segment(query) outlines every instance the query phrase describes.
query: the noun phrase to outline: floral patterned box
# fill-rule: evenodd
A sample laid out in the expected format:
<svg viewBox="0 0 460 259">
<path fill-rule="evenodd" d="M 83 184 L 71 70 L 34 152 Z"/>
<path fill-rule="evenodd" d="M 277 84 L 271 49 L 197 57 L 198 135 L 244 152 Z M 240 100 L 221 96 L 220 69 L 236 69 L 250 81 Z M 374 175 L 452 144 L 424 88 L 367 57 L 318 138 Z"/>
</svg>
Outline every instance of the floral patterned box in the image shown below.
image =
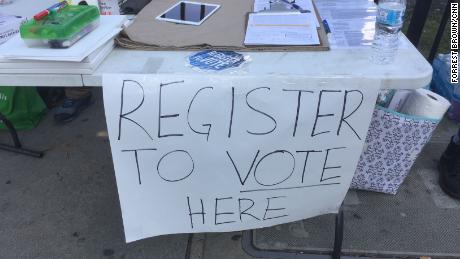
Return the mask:
<svg viewBox="0 0 460 259">
<path fill-rule="evenodd" d="M 354 177 L 351 184 L 351 188 L 392 194 L 396 194 L 400 186 L 408 174 L 416 158 L 424 146 L 429 140 L 439 121 L 420 117 L 401 114 L 376 105 L 365 142 L 363 151 L 360 157 Z"/>
</svg>

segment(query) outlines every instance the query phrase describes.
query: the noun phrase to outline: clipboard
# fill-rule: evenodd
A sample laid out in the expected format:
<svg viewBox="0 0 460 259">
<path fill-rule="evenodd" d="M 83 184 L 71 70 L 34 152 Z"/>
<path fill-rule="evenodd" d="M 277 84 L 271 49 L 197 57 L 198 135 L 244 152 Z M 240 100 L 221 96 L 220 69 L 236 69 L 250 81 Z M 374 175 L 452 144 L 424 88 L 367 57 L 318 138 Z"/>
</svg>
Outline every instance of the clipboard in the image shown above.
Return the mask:
<svg viewBox="0 0 460 259">
<path fill-rule="evenodd" d="M 267 51 L 266 49 L 276 49 L 280 48 L 284 50 L 284 49 L 288 48 L 292 51 L 298 49 L 302 51 L 326 51 L 330 50 L 330 47 L 327 35 L 326 29 L 319 15 L 319 13 L 313 0 L 312 0 L 313 6 L 315 13 L 315 15 L 319 25 L 317 28 L 317 33 L 319 40 L 319 45 L 269 45 L 265 44 L 261 45 L 243 45 L 247 48 L 252 50 Z M 246 17 L 246 29 L 247 27 L 250 14 L 258 14 L 253 12 L 249 12 Z M 281 14 L 284 12 L 277 11 L 272 12 Z M 270 13 L 270 11 L 266 11 L 266 13 Z"/>
<path fill-rule="evenodd" d="M 245 46 L 243 43 L 247 26 L 248 14 L 252 12 L 253 1 L 241 0 L 207 0 L 206 2 L 222 5 L 219 11 L 218 11 L 200 26 L 193 26 L 181 24 L 174 24 L 167 22 L 159 21 L 154 19 L 158 14 L 158 10 L 162 10 L 169 7 L 174 4 L 177 0 L 164 0 L 162 1 L 153 1 L 141 11 L 134 22 L 119 35 L 116 39 L 117 44 L 122 47 L 132 49 L 167 51 L 178 51 L 182 50 L 186 51 L 205 50 L 209 49 L 216 50 L 223 50 L 263 52 L 283 52 L 306 51 L 326 51 L 330 49 L 328 40 L 325 28 L 322 22 L 318 22 L 321 27 L 317 28 L 320 44 L 311 46 L 301 45 L 267 45 Z M 316 6 L 313 1 L 313 6 L 315 10 L 318 21 L 320 20 Z"/>
</svg>

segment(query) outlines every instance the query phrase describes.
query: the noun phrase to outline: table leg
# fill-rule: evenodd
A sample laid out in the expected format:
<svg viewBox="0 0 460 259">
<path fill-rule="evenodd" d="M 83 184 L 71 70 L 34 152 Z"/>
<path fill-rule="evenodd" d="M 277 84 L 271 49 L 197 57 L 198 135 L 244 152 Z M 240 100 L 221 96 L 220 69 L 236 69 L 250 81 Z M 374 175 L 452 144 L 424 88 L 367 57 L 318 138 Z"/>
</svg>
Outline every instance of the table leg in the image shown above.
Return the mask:
<svg viewBox="0 0 460 259">
<path fill-rule="evenodd" d="M 16 130 L 11 122 L 1 113 L 0 114 L 0 123 L 4 123 L 8 130 L 13 142 L 13 145 L 11 145 L 0 143 L 0 149 L 3 150 L 16 153 L 34 157 L 40 158 L 43 156 L 43 152 L 30 150 L 26 149 L 23 148 L 20 141 Z"/>
<path fill-rule="evenodd" d="M 309 254 L 309 251 L 295 250 L 286 251 L 274 250 L 261 250 L 254 246 L 253 241 L 253 230 L 243 231 L 243 236 L 241 241 L 243 250 L 248 254 L 255 257 L 260 258 L 267 258 L 300 259 L 341 259 L 341 254 L 343 239 L 344 219 L 342 205 L 335 219 L 335 227 L 334 246 L 333 251 L 331 255 L 321 254 Z"/>
</svg>

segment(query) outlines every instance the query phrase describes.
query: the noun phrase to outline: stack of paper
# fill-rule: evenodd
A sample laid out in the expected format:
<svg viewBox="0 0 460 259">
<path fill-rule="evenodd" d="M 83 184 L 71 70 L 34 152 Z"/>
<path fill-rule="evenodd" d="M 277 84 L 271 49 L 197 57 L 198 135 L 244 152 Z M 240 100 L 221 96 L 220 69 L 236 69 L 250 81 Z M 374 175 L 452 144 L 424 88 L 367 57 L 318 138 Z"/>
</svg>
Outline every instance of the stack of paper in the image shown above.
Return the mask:
<svg viewBox="0 0 460 259">
<path fill-rule="evenodd" d="M 114 47 L 114 41 L 110 40 L 81 61 L 82 62 L 66 61 L 36 60 L 18 59 L 10 59 L 0 58 L 0 73 L 10 73 L 55 74 L 92 74 L 96 69 L 113 49 Z"/>
<path fill-rule="evenodd" d="M 316 17 L 311 13 L 277 13 L 268 12 L 264 13 L 252 13 L 249 16 L 244 45 L 319 45 L 320 43 L 317 31 L 317 27 L 315 21 Z"/>
<path fill-rule="evenodd" d="M 352 1 L 330 0 L 316 0 L 315 3 L 319 10 L 320 16 L 328 22 L 331 32 L 329 39 L 331 49 L 344 49 L 368 47 L 372 45 L 375 31 L 375 23 L 377 8 L 373 0 L 356 0 Z"/>
<path fill-rule="evenodd" d="M 44 47 L 28 47 L 18 35 L 0 46 L 0 73 L 52 73 L 56 74 L 63 73 L 67 74 L 71 73 L 80 74 L 91 74 L 112 50 L 114 45 L 113 39 L 121 30 L 123 25 L 126 21 L 125 16 L 101 16 L 99 26 L 68 49 L 55 49 Z"/>
<path fill-rule="evenodd" d="M 317 18 L 316 11 L 311 0 L 298 0 L 294 1 L 286 0 L 273 1 L 269 0 L 255 0 L 253 9 L 255 13 L 249 14 L 247 28 L 244 43 L 246 45 L 306 45 L 320 45 L 320 40 L 318 34 L 317 27 L 319 27 L 319 22 Z"/>
</svg>

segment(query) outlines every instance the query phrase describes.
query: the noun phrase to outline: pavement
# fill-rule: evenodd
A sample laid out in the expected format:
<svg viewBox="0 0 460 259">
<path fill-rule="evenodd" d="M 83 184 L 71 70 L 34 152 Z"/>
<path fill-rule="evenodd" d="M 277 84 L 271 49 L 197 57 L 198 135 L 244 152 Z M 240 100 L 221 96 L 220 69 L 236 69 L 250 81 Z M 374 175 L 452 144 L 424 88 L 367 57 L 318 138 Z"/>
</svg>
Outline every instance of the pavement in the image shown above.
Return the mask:
<svg viewBox="0 0 460 259">
<path fill-rule="evenodd" d="M 213 259 L 254 258 L 243 251 L 241 243 L 242 232 L 170 235 L 150 238 L 126 244 L 124 240 L 122 219 L 104 115 L 101 89 L 93 89 L 95 103 L 82 113 L 75 121 L 62 125 L 55 124 L 50 111 L 36 129 L 19 133 L 25 148 L 47 151 L 45 156 L 41 159 L 0 151 L 0 258 L 156 258 Z M 392 257 L 417 257 L 421 255 L 456 258 L 460 258 L 460 232 L 457 225 L 460 220 L 460 202 L 445 196 L 436 184 L 437 173 L 434 165 L 458 126 L 448 121 L 443 121 L 417 161 L 410 175 L 396 196 L 357 191 L 350 191 L 345 203 L 345 231 L 344 248 L 347 253 L 376 256 L 393 251 Z M 322 222 L 331 222 L 333 215 L 326 215 L 321 217 L 265 229 L 254 232 L 253 245 L 259 249 L 330 251 L 332 224 L 325 227 L 322 235 L 314 235 Z M 0 143 L 10 142 L 7 132 L 0 132 Z"/>
</svg>

